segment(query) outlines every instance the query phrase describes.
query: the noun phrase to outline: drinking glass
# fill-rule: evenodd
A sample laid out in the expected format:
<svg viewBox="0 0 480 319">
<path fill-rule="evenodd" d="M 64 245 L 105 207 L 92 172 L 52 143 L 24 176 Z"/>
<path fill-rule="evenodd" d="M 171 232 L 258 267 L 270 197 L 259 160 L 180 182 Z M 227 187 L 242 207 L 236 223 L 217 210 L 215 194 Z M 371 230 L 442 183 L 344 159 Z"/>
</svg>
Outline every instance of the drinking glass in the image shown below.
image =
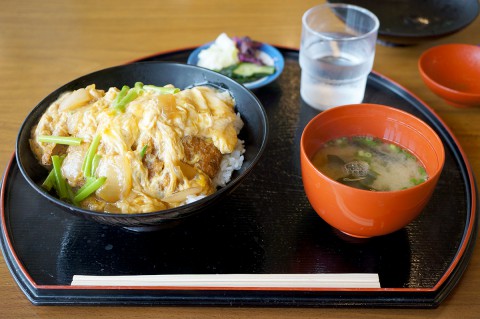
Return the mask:
<svg viewBox="0 0 480 319">
<path fill-rule="evenodd" d="M 368 75 L 372 68 L 375 52 L 375 47 L 379 25 L 379 20 L 373 13 L 361 7 L 347 4 L 324 4 L 312 8 L 305 12 L 302 19 L 302 32 L 299 61 L 301 68 L 301 84 L 300 93 L 304 101 L 315 109 L 323 110 L 340 105 L 361 103 L 363 101 Z"/>
</svg>

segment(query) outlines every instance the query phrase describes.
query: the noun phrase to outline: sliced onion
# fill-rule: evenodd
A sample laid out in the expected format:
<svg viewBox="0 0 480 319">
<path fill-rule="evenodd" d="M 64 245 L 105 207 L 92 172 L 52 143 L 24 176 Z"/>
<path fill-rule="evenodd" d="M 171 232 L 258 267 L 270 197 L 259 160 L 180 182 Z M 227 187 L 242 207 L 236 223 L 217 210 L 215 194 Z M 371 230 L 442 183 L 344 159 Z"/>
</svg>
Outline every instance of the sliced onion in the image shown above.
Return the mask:
<svg viewBox="0 0 480 319">
<path fill-rule="evenodd" d="M 107 202 L 113 203 L 127 196 L 131 188 L 131 169 L 128 164 L 128 160 L 119 154 L 114 156 L 103 156 L 98 166 L 96 173 L 97 176 L 105 176 L 107 179 L 105 183 L 98 189 L 96 193 L 98 197 Z"/>
<path fill-rule="evenodd" d="M 60 111 L 67 111 L 72 110 L 78 107 L 82 106 L 91 100 L 92 98 L 91 96 L 85 88 L 81 88 L 72 92 L 61 101 L 59 108 Z"/>
<path fill-rule="evenodd" d="M 200 194 L 201 188 L 199 187 L 190 187 L 192 188 L 185 189 L 174 193 L 162 199 L 162 201 L 169 203 L 175 203 L 182 202 L 186 200 L 188 196 Z"/>
</svg>

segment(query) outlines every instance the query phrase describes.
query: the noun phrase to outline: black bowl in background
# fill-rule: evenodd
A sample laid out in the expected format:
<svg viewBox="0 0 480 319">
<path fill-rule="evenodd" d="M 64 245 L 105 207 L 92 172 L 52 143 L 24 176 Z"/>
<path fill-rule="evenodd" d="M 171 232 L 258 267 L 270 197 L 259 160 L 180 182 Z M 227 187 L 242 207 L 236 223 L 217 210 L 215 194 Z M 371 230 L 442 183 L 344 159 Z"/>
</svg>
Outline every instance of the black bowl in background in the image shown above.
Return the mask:
<svg viewBox="0 0 480 319">
<path fill-rule="evenodd" d="M 134 230 L 148 230 L 175 225 L 189 216 L 202 210 L 235 189 L 244 178 L 249 174 L 260 158 L 266 146 L 268 134 L 268 125 L 266 113 L 259 100 L 247 89 L 233 80 L 216 72 L 186 64 L 163 62 L 140 62 L 105 69 L 83 76 L 64 85 L 50 94 L 39 103 L 26 118 L 19 131 L 16 146 L 16 159 L 20 170 L 24 177 L 34 190 L 66 211 L 105 224 L 127 227 Z M 168 84 L 172 84 L 182 89 L 201 84 L 208 84 L 229 90 L 236 101 L 236 109 L 240 114 L 244 124 L 239 136 L 245 143 L 244 162 L 241 169 L 233 173 L 231 181 L 224 187 L 219 189 L 213 194 L 195 202 L 171 209 L 149 213 L 129 214 L 117 214 L 91 211 L 80 208 L 58 199 L 44 190 L 40 185 L 47 176 L 47 170 L 38 163 L 29 146 L 29 140 L 32 128 L 38 121 L 50 104 L 56 100 L 62 93 L 95 84 L 97 88 L 106 90 L 111 87 L 121 88 L 124 84 L 132 87 L 137 81 L 147 84 L 162 86 Z"/>
<path fill-rule="evenodd" d="M 387 0 L 383 1 L 375 0 L 327 0 L 331 3 L 347 3 L 357 5 L 365 8 L 371 11 L 378 17 L 380 24 L 378 35 L 379 42 L 386 45 L 397 46 L 404 46 L 413 45 L 450 35 L 464 28 L 474 21 L 479 12 L 479 0 Z"/>
</svg>

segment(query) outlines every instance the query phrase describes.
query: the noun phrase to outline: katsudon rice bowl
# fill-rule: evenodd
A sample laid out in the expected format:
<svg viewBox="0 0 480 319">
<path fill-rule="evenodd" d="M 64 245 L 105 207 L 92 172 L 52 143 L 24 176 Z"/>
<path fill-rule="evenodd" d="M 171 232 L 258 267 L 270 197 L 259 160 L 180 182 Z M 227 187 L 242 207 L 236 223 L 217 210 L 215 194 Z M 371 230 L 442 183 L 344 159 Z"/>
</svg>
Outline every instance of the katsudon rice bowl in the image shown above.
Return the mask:
<svg viewBox="0 0 480 319">
<path fill-rule="evenodd" d="M 177 221 L 202 209 L 234 189 L 256 164 L 265 147 L 268 128 L 264 109 L 252 93 L 226 77 L 194 66 L 163 62 L 145 62 L 110 68 L 84 76 L 61 87 L 44 99 L 28 116 L 19 132 L 16 155 L 20 170 L 31 186 L 44 197 L 70 212 L 104 223 L 130 227 L 143 227 Z"/>
</svg>

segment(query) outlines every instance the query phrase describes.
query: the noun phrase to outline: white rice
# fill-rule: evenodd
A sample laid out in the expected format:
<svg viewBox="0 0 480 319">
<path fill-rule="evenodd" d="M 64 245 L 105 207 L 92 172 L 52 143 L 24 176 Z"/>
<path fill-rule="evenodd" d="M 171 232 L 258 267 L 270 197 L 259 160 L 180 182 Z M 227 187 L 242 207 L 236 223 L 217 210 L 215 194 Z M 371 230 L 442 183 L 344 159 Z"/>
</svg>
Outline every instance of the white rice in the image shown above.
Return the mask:
<svg viewBox="0 0 480 319">
<path fill-rule="evenodd" d="M 220 170 L 216 177 L 214 178 L 213 183 L 218 187 L 225 187 L 230 180 L 234 170 L 239 170 L 242 166 L 244 159 L 243 155 L 245 151 L 244 145 L 244 141 L 239 139 L 237 143 L 236 147 L 232 153 L 224 155 L 220 165 Z"/>
</svg>

